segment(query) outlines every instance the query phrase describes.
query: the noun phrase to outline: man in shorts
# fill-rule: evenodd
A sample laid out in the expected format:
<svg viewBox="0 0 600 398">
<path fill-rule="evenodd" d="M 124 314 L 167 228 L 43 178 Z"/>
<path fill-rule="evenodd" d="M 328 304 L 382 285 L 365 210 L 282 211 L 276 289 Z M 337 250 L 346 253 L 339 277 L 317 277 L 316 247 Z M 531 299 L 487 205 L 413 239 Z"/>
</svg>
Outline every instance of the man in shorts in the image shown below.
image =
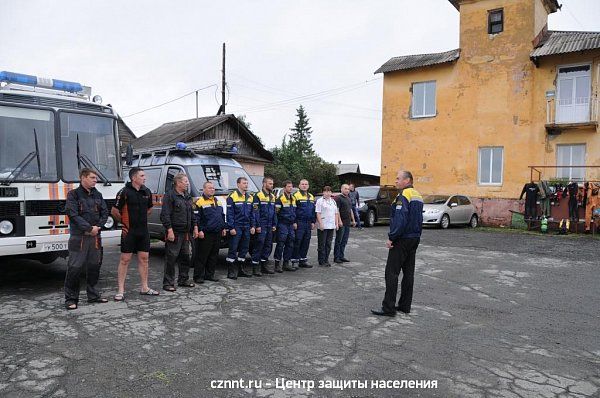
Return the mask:
<svg viewBox="0 0 600 398">
<path fill-rule="evenodd" d="M 140 294 L 154 296 L 160 293 L 148 287 L 148 265 L 150 242 L 150 237 L 147 224 L 147 215 L 152 211 L 152 192 L 144 186 L 146 178 L 144 170 L 138 167 L 134 167 L 129 170 L 130 182 L 127 182 L 126 186 L 118 192 L 115 205 L 111 210 L 111 215 L 122 224 L 121 247 L 121 254 L 118 269 L 118 292 L 114 297 L 114 301 L 124 301 L 125 281 L 127 275 L 128 267 L 134 253 L 137 253 L 138 266 L 141 282 Z"/>
</svg>

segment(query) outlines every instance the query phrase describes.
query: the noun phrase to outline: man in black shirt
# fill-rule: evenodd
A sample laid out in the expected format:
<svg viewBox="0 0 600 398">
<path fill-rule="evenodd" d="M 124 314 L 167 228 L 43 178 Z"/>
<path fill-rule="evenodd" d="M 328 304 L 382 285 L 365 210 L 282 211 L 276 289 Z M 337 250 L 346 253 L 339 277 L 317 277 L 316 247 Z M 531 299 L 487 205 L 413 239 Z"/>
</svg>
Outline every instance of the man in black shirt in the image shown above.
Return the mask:
<svg viewBox="0 0 600 398">
<path fill-rule="evenodd" d="M 65 307 L 69 310 L 74 310 L 78 307 L 81 270 L 86 267 L 87 291 L 88 302 L 103 303 L 108 301 L 100 295 L 96 287 L 98 282 L 101 263 L 101 229 L 106 223 L 108 216 L 107 206 L 101 194 L 95 187 L 97 176 L 92 169 L 83 168 L 80 172 L 80 186 L 68 193 L 66 203 L 66 213 L 69 218 L 70 237 L 68 244 L 69 256 L 64 286 L 65 294 Z"/>
<path fill-rule="evenodd" d="M 334 248 L 334 262 L 339 264 L 345 262 L 349 262 L 349 260 L 345 258 L 345 248 L 348 241 L 350 231 L 350 227 L 355 225 L 355 221 L 353 213 L 351 201 L 349 197 L 349 184 L 343 184 L 341 188 L 341 195 L 337 196 L 335 199 L 339 211 L 339 215 L 341 222 L 340 226 L 336 233 Z"/>
<path fill-rule="evenodd" d="M 176 290 L 175 285 L 175 264 L 178 263 L 179 274 L 177 280 L 178 286 L 185 287 L 194 287 L 195 285 L 192 281 L 188 280 L 191 257 L 191 238 L 196 239 L 198 236 L 198 229 L 196 220 L 193 214 L 192 205 L 192 198 L 188 195 L 189 180 L 185 174 L 181 173 L 175 176 L 173 182 L 173 189 L 163 197 L 160 219 L 166 231 L 165 247 L 166 253 L 166 257 L 163 284 L 163 289 L 172 292 Z"/>
<path fill-rule="evenodd" d="M 147 215 L 152 211 L 152 194 L 149 189 L 145 187 L 145 172 L 140 167 L 134 167 L 129 170 L 130 181 L 117 193 L 115 206 L 111 209 L 111 214 L 118 222 L 122 223 L 121 248 L 121 255 L 118 270 L 118 292 L 114 297 L 115 301 L 124 301 L 125 281 L 129 264 L 131 260 L 133 253 L 137 253 L 138 267 L 141 283 L 140 295 L 156 295 L 160 293 L 148 287 L 148 263 L 150 243 L 150 237 L 147 224 Z"/>
</svg>

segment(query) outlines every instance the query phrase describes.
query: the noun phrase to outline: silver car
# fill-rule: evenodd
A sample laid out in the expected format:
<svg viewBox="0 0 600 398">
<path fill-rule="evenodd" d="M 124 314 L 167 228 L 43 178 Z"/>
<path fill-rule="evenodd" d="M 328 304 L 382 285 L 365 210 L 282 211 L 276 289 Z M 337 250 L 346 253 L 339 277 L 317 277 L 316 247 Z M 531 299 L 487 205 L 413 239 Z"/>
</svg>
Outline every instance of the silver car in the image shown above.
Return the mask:
<svg viewBox="0 0 600 398">
<path fill-rule="evenodd" d="M 475 207 L 467 196 L 461 195 L 428 195 L 423 198 L 424 202 L 423 213 L 423 225 L 436 225 L 444 229 L 448 228 L 451 225 L 459 224 L 468 225 L 474 228 L 478 226 L 479 218 Z"/>
</svg>

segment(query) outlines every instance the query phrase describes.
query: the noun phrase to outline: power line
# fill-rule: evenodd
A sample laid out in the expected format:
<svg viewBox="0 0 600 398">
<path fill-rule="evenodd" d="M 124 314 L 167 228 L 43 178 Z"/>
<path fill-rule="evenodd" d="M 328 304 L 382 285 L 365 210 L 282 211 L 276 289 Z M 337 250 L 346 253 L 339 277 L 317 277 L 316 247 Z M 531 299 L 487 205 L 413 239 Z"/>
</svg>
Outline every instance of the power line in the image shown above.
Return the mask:
<svg viewBox="0 0 600 398">
<path fill-rule="evenodd" d="M 273 109 L 291 104 L 298 101 L 305 102 L 342 94 L 351 91 L 363 88 L 367 85 L 382 80 L 382 78 L 376 78 L 357 83 L 332 89 L 320 91 L 315 93 L 303 95 L 288 99 L 274 102 L 245 109 L 238 111 L 243 113 L 260 112 Z"/>
<path fill-rule="evenodd" d="M 179 100 L 197 92 L 197 91 L 201 91 L 217 85 L 214 84 L 194 90 L 179 97 L 168 101 L 163 103 L 143 110 L 124 116 L 121 117 L 125 118 L 140 114 L 157 108 L 168 104 Z"/>
<path fill-rule="evenodd" d="M 351 108 L 373 112 L 381 113 L 382 109 L 377 109 L 355 105 L 334 101 L 317 98 L 316 100 L 326 103 Z M 236 81 L 234 85 L 246 88 L 251 90 L 260 91 L 267 93 L 277 93 L 275 94 L 284 93 L 287 95 L 293 95 L 290 93 L 286 93 L 280 90 L 268 90 L 247 85 L 237 82 Z M 269 101 L 261 99 L 236 94 L 236 97 L 245 98 L 263 103 L 264 105 L 269 104 Z M 252 108 L 254 106 L 248 105 L 248 107 Z M 255 105 L 254 107 L 257 107 L 261 105 Z M 297 96 L 299 94 L 293 94 Z M 264 87 L 269 87 L 268 85 Z"/>
</svg>

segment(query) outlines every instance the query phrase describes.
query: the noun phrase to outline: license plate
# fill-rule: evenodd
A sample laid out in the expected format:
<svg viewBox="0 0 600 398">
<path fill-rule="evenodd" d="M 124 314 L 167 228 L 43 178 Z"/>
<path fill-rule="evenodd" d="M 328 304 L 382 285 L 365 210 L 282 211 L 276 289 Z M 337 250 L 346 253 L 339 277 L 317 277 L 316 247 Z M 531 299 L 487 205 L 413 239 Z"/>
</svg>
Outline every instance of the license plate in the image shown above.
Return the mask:
<svg viewBox="0 0 600 398">
<path fill-rule="evenodd" d="M 43 252 L 59 251 L 68 250 L 68 243 L 66 242 L 62 242 L 60 243 L 47 243 L 43 244 L 42 249 Z"/>
</svg>

